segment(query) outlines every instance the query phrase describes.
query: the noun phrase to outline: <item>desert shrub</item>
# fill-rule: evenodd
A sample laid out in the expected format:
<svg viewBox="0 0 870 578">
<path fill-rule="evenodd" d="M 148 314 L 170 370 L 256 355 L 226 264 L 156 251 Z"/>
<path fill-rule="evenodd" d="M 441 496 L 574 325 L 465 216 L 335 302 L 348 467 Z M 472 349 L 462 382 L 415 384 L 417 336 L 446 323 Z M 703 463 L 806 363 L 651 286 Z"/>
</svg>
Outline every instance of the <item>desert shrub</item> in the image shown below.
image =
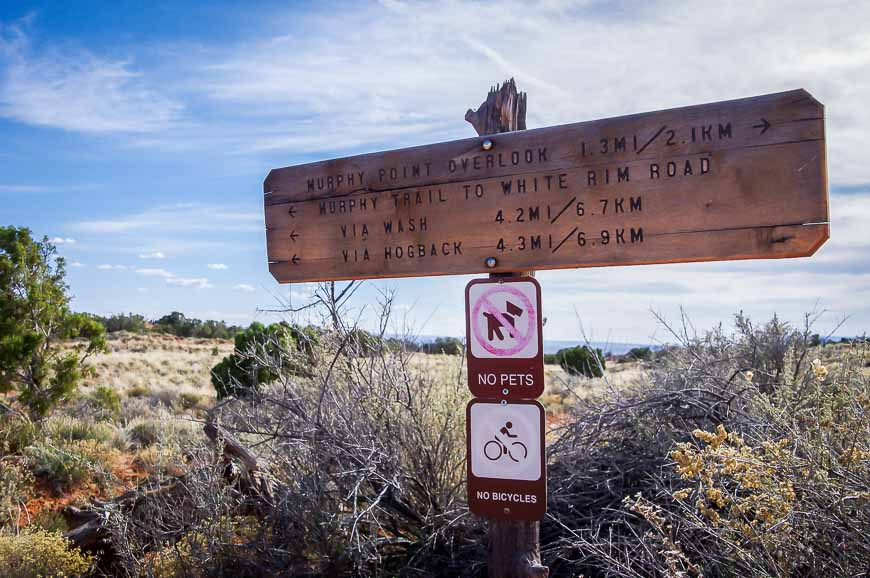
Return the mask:
<svg viewBox="0 0 870 578">
<path fill-rule="evenodd" d="M 0 459 L 0 526 L 6 523 L 15 522 L 18 518 L 20 509 L 31 495 L 34 483 L 34 479 L 25 462 L 8 458 Z"/>
<path fill-rule="evenodd" d="M 152 390 L 149 397 L 150 403 L 156 407 L 169 408 L 175 407 L 179 397 L 179 393 L 175 390 L 171 388 Z"/>
<path fill-rule="evenodd" d="M 184 469 L 183 456 L 181 451 L 177 447 L 157 445 L 151 445 L 136 452 L 133 462 L 136 467 L 151 476 L 160 477 L 181 475 Z"/>
<path fill-rule="evenodd" d="M 151 389 L 145 386 L 132 386 L 126 390 L 127 397 L 134 398 L 140 398 L 147 397 L 151 395 Z"/>
<path fill-rule="evenodd" d="M 0 532 L 0 576 L 7 578 L 77 578 L 88 573 L 92 565 L 92 558 L 71 547 L 66 539 L 59 533 L 42 530 L 31 530 L 25 529 L 18 533 Z"/>
<path fill-rule="evenodd" d="M 564 370 L 573 375 L 583 375 L 589 377 L 602 377 L 605 366 L 605 357 L 600 349 L 594 349 L 588 346 L 578 346 L 571 348 L 561 349 L 555 355 L 555 359 Z"/>
<path fill-rule="evenodd" d="M 316 336 L 311 332 L 281 322 L 267 326 L 255 322 L 246 330 L 235 337 L 235 351 L 213 367 L 211 380 L 219 399 L 231 396 L 241 397 L 260 391 L 262 386 L 276 380 L 283 371 L 298 375 L 305 375 L 310 373 Z"/>
<path fill-rule="evenodd" d="M 150 418 L 154 417 L 160 413 L 160 409 L 153 406 L 148 398 L 128 398 L 123 401 L 121 412 L 120 422 L 127 425 L 138 420 Z"/>
<path fill-rule="evenodd" d="M 291 350 L 254 359 L 277 377 L 256 396 L 226 400 L 213 411 L 213 417 L 256 451 L 268 466 L 270 490 L 269 507 L 256 510 L 258 518 L 253 532 L 247 534 L 224 522 L 227 515 L 238 524 L 250 506 L 224 482 L 225 465 L 189 467 L 187 489 L 192 509 L 161 509 L 159 523 L 143 524 L 134 517 L 118 520 L 112 544 L 128 553 L 126 568 L 132 574 L 143 572 L 143 553 L 171 528 L 197 528 L 197 539 L 172 550 L 162 550 L 176 564 L 186 564 L 189 575 L 263 576 L 268 574 L 351 576 L 398 575 L 455 576 L 481 568 L 468 560 L 483 560 L 482 524 L 466 515 L 464 483 L 464 409 L 468 391 L 460 372 L 416 371 L 403 349 L 395 350 L 378 334 L 365 339 L 357 328 L 340 326 L 321 335 L 318 355 L 324 362 L 310 366 L 311 375 L 301 378 L 283 358 L 294 353 L 295 343 L 284 342 Z"/>
<path fill-rule="evenodd" d="M 44 433 L 49 441 L 53 440 L 63 442 L 69 442 L 85 440 L 93 440 L 102 444 L 107 443 L 113 439 L 116 429 L 109 424 L 70 416 L 55 416 L 46 421 L 44 428 Z"/>
<path fill-rule="evenodd" d="M 143 420 L 131 424 L 126 428 L 127 436 L 130 442 L 141 448 L 145 448 L 157 443 L 160 441 L 162 429 L 160 423 L 155 420 Z"/>
<path fill-rule="evenodd" d="M 634 347 L 629 350 L 623 357 L 628 360 L 643 361 L 649 361 L 653 359 L 654 355 L 653 350 L 649 347 Z"/>
<path fill-rule="evenodd" d="M 34 516 L 30 526 L 44 530 L 50 532 L 65 532 L 70 529 L 61 511 L 47 509 L 43 509 Z"/>
<path fill-rule="evenodd" d="M 810 326 L 798 331 L 776 319 L 758 327 L 738 315 L 736 335 L 728 335 L 720 328 L 700 337 L 681 334 L 682 347 L 670 349 L 653 363 L 649 383 L 622 393 L 616 392 L 577 408 L 566 431 L 551 448 L 549 511 L 559 524 L 544 524 L 542 542 L 554 576 L 582 573 L 589 576 L 857 576 L 867 571 L 870 554 L 870 511 L 867 507 L 870 456 L 865 433 L 870 427 L 870 385 L 859 369 L 865 353 L 854 352 L 830 366 L 814 359 Z"/>
<path fill-rule="evenodd" d="M 117 419 L 120 414 L 121 406 L 121 397 L 113 388 L 105 386 L 98 386 L 89 396 L 89 401 L 99 417 L 103 419 Z"/>
<path fill-rule="evenodd" d="M 139 448 L 145 448 L 157 444 L 168 447 L 181 448 L 194 442 L 199 430 L 198 425 L 178 419 L 169 414 L 164 410 L 154 416 L 156 417 L 135 420 L 130 423 L 125 430 L 127 440 L 133 445 Z"/>
<path fill-rule="evenodd" d="M 132 333 L 141 334 L 147 332 L 147 322 L 143 315 L 130 313 L 128 314 L 113 314 L 107 317 L 95 315 L 90 315 L 105 327 L 107 333 L 114 333 L 124 331 Z"/>
<path fill-rule="evenodd" d="M 679 443 L 671 455 L 683 484 L 673 495 L 685 508 L 673 516 L 689 530 L 715 536 L 722 564 L 737 569 L 742 576 L 783 575 L 858 575 L 870 569 L 870 448 L 866 434 L 870 429 L 870 388 L 854 359 L 842 359 L 843 366 L 832 371 L 816 358 L 801 383 L 799 391 L 784 388 L 759 400 L 758 416 L 764 419 L 756 427 L 747 428 L 743 437 L 719 425 L 715 432 L 694 430 L 692 442 Z"/>
<path fill-rule="evenodd" d="M 859 369 L 866 356 L 862 351 L 838 361 L 816 362 L 809 329 L 795 330 L 776 319 L 757 327 L 740 315 L 734 336 L 719 328 L 700 336 L 680 334 L 681 345 L 663 350 L 648 366 L 647 380 L 628 389 L 574 397 L 560 418 L 560 428 L 549 433 L 548 516 L 541 524 L 542 555 L 553 576 L 625 577 L 680 576 L 860 576 L 870 560 L 867 454 L 868 382 Z M 186 466 L 185 508 L 154 506 L 135 515 L 112 514 L 112 541 L 129 575 L 240 576 L 284 575 L 373 576 L 481 576 L 485 570 L 484 523 L 468 515 L 464 482 L 464 407 L 468 394 L 460 373 L 436 372 L 411 365 L 403 349 L 378 339 L 357 345 L 355 329 L 339 322 L 320 337 L 320 362 L 305 379 L 282 367 L 280 358 L 257 357 L 278 377 L 255 397 L 225 400 L 211 415 L 257 453 L 268 487 L 260 505 L 241 490 L 251 481 L 236 463 L 215 462 L 211 452 L 200 449 Z M 254 514 L 253 530 L 243 521 Z"/>
<path fill-rule="evenodd" d="M 41 241 L 34 240 L 29 229 L 0 226 L 0 350 L 0 393 L 16 391 L 15 399 L 34 419 L 43 418 L 60 402 L 70 398 L 74 393 L 80 380 L 90 369 L 83 363 L 89 356 L 105 349 L 104 329 L 98 322 L 84 315 L 72 313 L 69 308 L 70 298 L 65 280 L 65 261 L 57 255 L 56 248 L 45 238 Z M 61 346 L 62 341 L 81 338 L 72 348 Z"/>
<path fill-rule="evenodd" d="M 179 395 L 179 401 L 181 406 L 184 410 L 188 410 L 196 408 L 200 403 L 202 399 L 202 396 L 198 394 L 188 392 L 184 392 Z"/>
<path fill-rule="evenodd" d="M 420 348 L 420 350 L 426 353 L 431 353 L 453 355 L 460 355 L 464 353 L 465 349 L 464 343 L 460 339 L 453 337 L 438 337 L 433 342 L 424 344 Z"/>
<path fill-rule="evenodd" d="M 19 453 L 36 439 L 39 434 L 40 428 L 25 416 L 13 413 L 0 414 L 0 455 L 7 455 Z"/>
<path fill-rule="evenodd" d="M 56 492 L 63 492 L 83 483 L 91 481 L 103 485 L 111 475 L 111 466 L 116 454 L 115 450 L 92 439 L 65 442 L 43 441 L 34 444 L 25 450 L 32 472 L 37 476 L 50 483 Z"/>
</svg>

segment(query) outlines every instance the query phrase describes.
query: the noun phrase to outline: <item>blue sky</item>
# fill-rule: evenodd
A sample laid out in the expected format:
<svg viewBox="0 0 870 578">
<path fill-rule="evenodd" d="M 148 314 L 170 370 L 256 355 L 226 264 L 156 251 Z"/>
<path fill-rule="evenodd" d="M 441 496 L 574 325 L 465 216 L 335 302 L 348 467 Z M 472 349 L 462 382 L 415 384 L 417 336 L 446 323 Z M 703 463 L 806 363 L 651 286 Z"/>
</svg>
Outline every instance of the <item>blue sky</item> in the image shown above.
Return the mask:
<svg viewBox="0 0 870 578">
<path fill-rule="evenodd" d="M 367 3 L 307 2 L 2 2 L 0 16 L 0 223 L 26 226 L 55 240 L 70 264 L 68 276 L 77 309 L 101 313 L 135 311 L 154 317 L 176 309 L 192 316 L 246 323 L 285 299 L 304 304 L 312 285 L 278 285 L 267 272 L 261 184 L 270 168 L 359 153 L 473 136 L 464 111 L 478 105 L 491 85 L 511 75 L 529 95 L 529 128 L 754 95 L 804 87 L 826 105 L 832 239 L 810 259 L 595 269 L 541 273 L 548 339 L 578 339 L 581 325 L 592 339 L 641 342 L 665 339 L 650 310 L 674 319 L 682 306 L 698 327 L 710 327 L 739 310 L 765 318 L 776 312 L 795 322 L 810 310 L 826 310 L 817 327 L 824 332 L 848 316 L 838 334 L 858 334 L 870 327 L 870 166 L 866 136 L 870 131 L 870 31 L 870 4 L 863 2 L 730 2 L 705 5 L 678 1 L 624 2 L 568 1 L 483 3 L 456 0 L 442 3 L 387 1 Z M 367 282 L 354 298 L 354 312 L 371 324 L 371 304 L 384 289 L 396 289 L 399 321 L 422 333 L 457 335 L 463 333 L 463 288 L 469 276 Z"/>
</svg>

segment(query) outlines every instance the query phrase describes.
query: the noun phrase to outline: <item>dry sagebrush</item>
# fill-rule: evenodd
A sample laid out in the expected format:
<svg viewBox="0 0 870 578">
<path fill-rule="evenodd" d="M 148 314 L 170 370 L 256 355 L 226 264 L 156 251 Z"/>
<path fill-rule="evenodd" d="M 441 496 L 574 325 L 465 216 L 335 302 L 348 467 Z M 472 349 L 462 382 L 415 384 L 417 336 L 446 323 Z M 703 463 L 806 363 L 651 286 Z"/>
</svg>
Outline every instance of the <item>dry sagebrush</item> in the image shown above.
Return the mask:
<svg viewBox="0 0 870 578">
<path fill-rule="evenodd" d="M 670 350 L 653 365 L 649 385 L 579 408 L 571 424 L 552 449 L 550 523 L 545 525 L 548 557 L 556 575 L 578 572 L 598 576 L 855 576 L 867 573 L 870 559 L 870 453 L 866 434 L 870 433 L 870 387 L 862 369 L 867 357 L 865 349 L 842 350 L 824 362 L 825 350 L 813 346 L 809 326 L 797 331 L 775 319 L 759 328 L 738 315 L 736 335 L 727 335 L 721 328 L 698 337 L 680 330 L 681 347 Z"/>
<path fill-rule="evenodd" d="M 200 467 L 191 467 L 187 485 L 191 495 L 187 508 L 175 508 L 172 516 L 161 513 L 160 528 L 128 519 L 116 522 L 116 543 L 127 545 L 126 567 L 130 575 L 253 576 L 372 576 L 376 575 L 453 576 L 474 572 L 485 557 L 481 525 L 470 517 L 465 506 L 464 463 L 464 405 L 468 397 L 466 385 L 459 380 L 461 357 L 452 372 L 422 370 L 405 351 L 331 317 L 337 324 L 321 335 L 312 377 L 300 377 L 279 370 L 294 365 L 279 357 L 299 355 L 289 350 L 276 354 L 274 347 L 254 347 L 246 354 L 279 373 L 279 379 L 261 393 L 221 404 L 211 417 L 256 452 L 267 473 L 269 487 L 258 504 L 245 504 L 245 493 L 225 484 L 225 476 L 214 474 L 205 460 Z M 158 549 L 159 535 L 179 534 L 182 527 L 185 535 L 181 541 Z"/>
<path fill-rule="evenodd" d="M 674 332 L 681 342 L 650 363 L 646 382 L 599 396 L 578 395 L 549 441 L 549 515 L 542 525 L 543 560 L 557 576 L 843 576 L 866 573 L 870 550 L 868 507 L 868 382 L 861 370 L 867 354 L 859 348 L 834 356 L 814 344 L 808 326 L 796 331 L 776 319 L 757 328 L 740 315 L 733 336 L 720 329 L 694 336 L 685 324 Z M 327 317 L 333 328 L 322 335 L 311 377 L 284 374 L 262 394 L 221 404 L 210 416 L 257 454 L 256 477 L 247 476 L 237 463 L 214 462 L 219 453 L 205 448 L 188 452 L 184 497 L 171 508 L 152 507 L 148 515 L 113 512 L 113 542 L 121 552 L 126 573 L 140 576 L 480 576 L 485 570 L 485 526 L 466 511 L 464 470 L 464 406 L 468 397 L 457 357 L 455 372 L 428 371 L 405 352 L 359 333 L 334 307 Z M 268 348 L 253 348 L 247 354 L 270 367 L 288 366 Z"/>
</svg>

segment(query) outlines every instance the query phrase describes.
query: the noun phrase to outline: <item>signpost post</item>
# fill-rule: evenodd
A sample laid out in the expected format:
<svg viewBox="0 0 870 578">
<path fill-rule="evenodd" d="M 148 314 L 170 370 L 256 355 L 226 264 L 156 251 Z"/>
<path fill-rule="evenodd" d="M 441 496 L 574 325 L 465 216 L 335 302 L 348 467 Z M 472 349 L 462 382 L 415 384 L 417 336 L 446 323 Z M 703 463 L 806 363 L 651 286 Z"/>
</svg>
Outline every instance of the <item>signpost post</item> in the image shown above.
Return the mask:
<svg viewBox="0 0 870 578">
<path fill-rule="evenodd" d="M 488 573 L 490 577 L 506 577 L 547 578 L 549 569 L 541 564 L 540 543 L 540 521 L 546 512 L 546 481 L 545 422 L 542 411 L 540 434 L 544 449 L 542 453 L 543 466 L 540 481 L 529 489 L 538 502 L 537 509 L 529 513 L 535 515 L 531 519 L 509 506 L 503 506 L 502 514 L 489 518 Z M 527 102 L 526 93 L 518 93 L 513 78 L 500 87 L 495 87 L 476 111 L 470 110 L 466 113 L 466 120 L 471 123 L 480 136 L 506 133 L 526 129 L 525 117 Z M 533 322 L 537 327 L 540 359 L 531 358 L 531 372 L 533 378 L 540 374 L 542 380 L 527 394 L 537 398 L 543 391 L 543 348 L 540 286 L 535 282 L 537 320 Z M 469 467 L 468 478 L 469 507 L 472 511 L 479 510 L 485 515 L 485 506 L 478 503 L 475 485 L 476 477 Z M 469 366 L 469 384 L 474 394 L 486 396 L 487 391 L 477 392 L 472 376 L 478 366 L 472 360 L 477 358 L 474 351 L 467 351 Z M 467 329 L 466 344 L 471 349 L 472 310 L 468 307 L 473 281 L 466 288 Z M 533 277 L 535 272 L 490 273 L 490 279 L 507 280 L 511 278 Z M 473 458 L 470 431 L 467 435 L 468 442 L 467 461 L 470 467 Z M 522 397 L 523 390 L 509 389 L 502 396 Z M 469 430 L 472 426 L 470 411 L 467 419 Z M 507 367 L 501 366 L 499 374 L 505 375 Z M 526 296 L 531 302 L 532 297 L 527 289 Z M 533 321 L 531 313 L 526 323 Z M 490 326 L 487 317 L 487 334 Z"/>
<path fill-rule="evenodd" d="M 531 275 L 534 270 L 701 261 L 809 257 L 827 240 L 829 231 L 823 106 L 803 90 L 525 131 L 526 98 L 511 81 L 492 91 L 479 109 L 465 114 L 480 136 L 476 138 L 332 160 L 271 170 L 264 183 L 268 267 L 279 283 L 478 273 L 490 273 L 490 279 L 472 281 L 466 290 L 469 385 L 476 398 L 467 407 L 469 507 L 490 519 L 489 576 L 547 576 L 548 569 L 540 564 L 538 523 L 547 508 L 544 409 L 534 400 L 544 391 L 540 288 Z"/>
</svg>

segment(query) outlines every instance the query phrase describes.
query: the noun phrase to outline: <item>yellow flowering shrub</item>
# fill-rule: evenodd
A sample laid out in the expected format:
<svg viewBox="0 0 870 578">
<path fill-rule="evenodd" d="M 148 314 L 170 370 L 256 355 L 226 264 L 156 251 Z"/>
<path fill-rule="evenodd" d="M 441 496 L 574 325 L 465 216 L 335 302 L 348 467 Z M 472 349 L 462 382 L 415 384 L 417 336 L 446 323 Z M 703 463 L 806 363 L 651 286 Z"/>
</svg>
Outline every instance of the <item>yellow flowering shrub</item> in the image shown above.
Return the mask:
<svg viewBox="0 0 870 578">
<path fill-rule="evenodd" d="M 671 454 L 676 470 L 684 480 L 694 483 L 692 488 L 685 488 L 674 493 L 674 498 L 685 502 L 694 497 L 696 510 L 711 524 L 730 531 L 730 540 L 762 542 L 776 548 L 777 542 L 787 538 L 792 529 L 789 519 L 795 505 L 795 493 L 790 476 L 794 465 L 790 454 L 784 449 L 789 443 L 788 439 L 764 443 L 757 447 L 748 446 L 743 439 L 719 425 L 716 432 L 694 430 L 693 437 L 702 442 L 703 448 L 690 443 L 680 443 Z"/>
<path fill-rule="evenodd" d="M 742 437 L 720 424 L 713 431 L 693 430 L 691 442 L 678 443 L 669 455 L 680 482 L 670 496 L 683 511 L 675 516 L 716 537 L 731 550 L 730 557 L 745 561 L 750 568 L 765 568 L 779 576 L 808 572 L 814 575 L 850 567 L 870 537 L 870 386 L 861 370 L 865 357 L 852 352 L 833 368 L 816 358 L 796 385 L 754 397 L 758 422 Z"/>
<path fill-rule="evenodd" d="M 668 327 L 679 344 L 658 353 L 648 368 L 650 380 L 576 411 L 576 424 L 562 444 L 550 444 L 551 469 L 549 513 L 571 532 L 560 552 L 559 572 L 569 565 L 576 575 L 756 578 L 818 576 L 865 576 L 870 558 L 870 397 L 868 342 L 828 345 L 810 330 L 814 315 L 798 330 L 777 318 L 758 326 L 740 313 L 732 335 L 720 326 L 703 334 L 691 334 L 691 322 Z"/>
<path fill-rule="evenodd" d="M 92 558 L 71 547 L 68 542 L 60 533 L 41 530 L 23 530 L 20 534 L 0 533 L 0 575 L 4 578 L 73 578 L 84 576 L 92 567 Z"/>
</svg>

